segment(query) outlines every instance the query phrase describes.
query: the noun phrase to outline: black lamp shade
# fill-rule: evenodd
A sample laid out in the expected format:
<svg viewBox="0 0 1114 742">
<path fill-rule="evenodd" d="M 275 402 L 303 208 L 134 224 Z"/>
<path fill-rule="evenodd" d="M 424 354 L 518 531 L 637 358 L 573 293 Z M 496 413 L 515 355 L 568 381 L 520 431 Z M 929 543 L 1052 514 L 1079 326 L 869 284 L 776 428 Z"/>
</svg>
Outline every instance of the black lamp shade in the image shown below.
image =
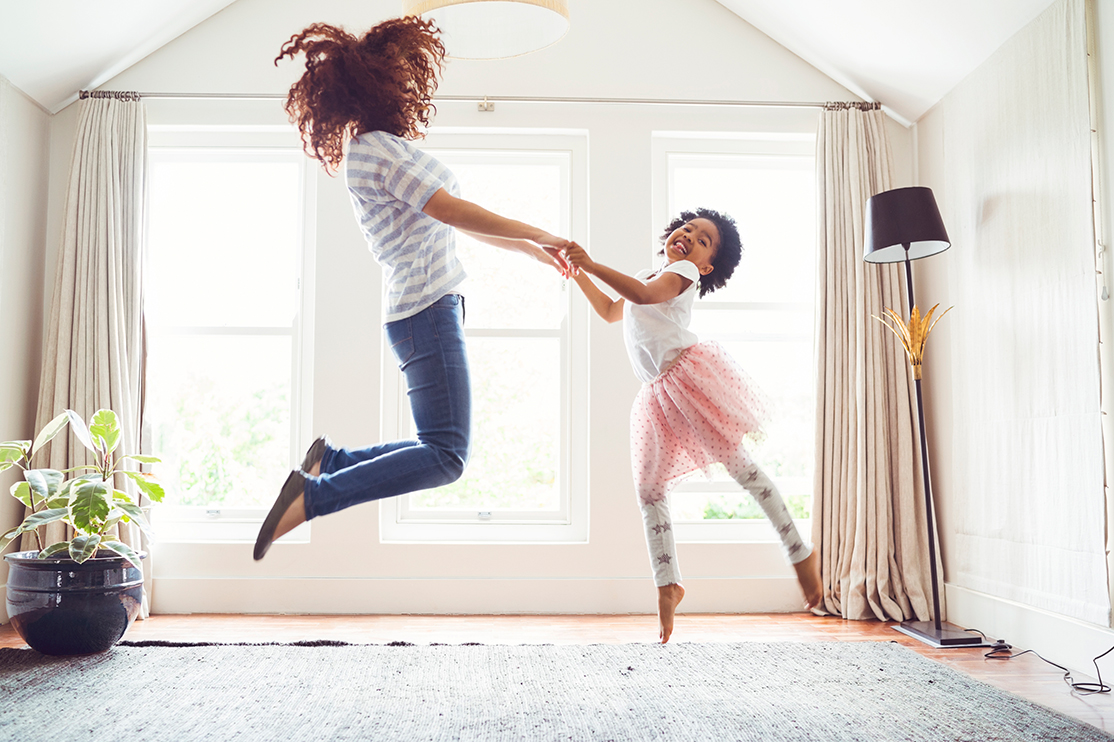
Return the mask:
<svg viewBox="0 0 1114 742">
<path fill-rule="evenodd" d="M 864 260 L 873 263 L 905 262 L 907 249 L 910 260 L 926 257 L 943 251 L 950 247 L 950 242 L 931 189 L 926 187 L 908 187 L 878 193 L 869 199 L 866 206 L 866 229 L 864 253 Z"/>
</svg>

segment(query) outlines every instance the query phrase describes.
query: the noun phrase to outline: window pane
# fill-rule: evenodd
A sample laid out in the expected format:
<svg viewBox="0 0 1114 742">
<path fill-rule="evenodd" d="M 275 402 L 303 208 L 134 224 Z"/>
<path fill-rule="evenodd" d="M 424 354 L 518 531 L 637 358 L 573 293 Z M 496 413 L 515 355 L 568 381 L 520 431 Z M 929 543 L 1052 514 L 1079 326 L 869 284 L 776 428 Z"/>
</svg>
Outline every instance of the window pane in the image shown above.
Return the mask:
<svg viewBox="0 0 1114 742">
<path fill-rule="evenodd" d="M 772 415 L 764 442 L 750 449 L 753 458 L 773 478 L 794 518 L 810 517 L 814 459 L 813 309 L 815 272 L 814 168 L 812 158 L 781 156 L 670 154 L 670 203 L 673 210 L 708 207 L 729 213 L 737 221 L 744 248 L 742 261 L 726 287 L 696 303 L 692 328 L 702 339 L 718 340 L 771 399 Z M 671 501 L 677 520 L 703 520 L 765 517 L 755 502 L 718 467 L 709 484 L 700 474 L 678 488 Z M 801 308 L 750 310 L 713 308 L 719 302 L 791 303 Z"/>
<path fill-rule="evenodd" d="M 557 479 L 559 455 L 561 361 L 560 342 L 558 338 L 472 338 L 467 341 L 473 388 L 473 432 L 471 460 L 462 478 L 451 485 L 410 495 L 410 508 L 488 511 L 493 510 L 557 510 L 560 505 L 560 485 Z"/>
<path fill-rule="evenodd" d="M 716 156 L 714 161 L 691 155 L 671 156 L 672 197 L 670 202 L 674 210 L 708 207 L 728 212 L 737 222 L 744 250 L 742 261 L 727 286 L 708 296 L 706 301 L 763 302 L 813 302 L 815 265 L 814 170 L 811 159 L 787 157 Z"/>
<path fill-rule="evenodd" d="M 300 167 L 296 161 L 178 161 L 167 154 L 152 157 L 149 211 L 149 240 L 147 316 L 154 325 L 291 327 L 296 311 L 296 261 L 301 242 Z"/>
<path fill-rule="evenodd" d="M 234 506 L 263 506 L 272 502 L 290 462 L 291 341 L 289 337 L 225 336 L 152 336 L 149 347 L 147 421 L 151 427 L 152 450 L 163 460 L 156 470 L 167 488 L 167 501 L 178 505 Z"/>
<path fill-rule="evenodd" d="M 469 277 L 461 289 L 467 297 L 468 326 L 474 328 L 521 329 L 558 329 L 564 319 L 567 305 L 564 282 L 555 270 L 529 258 L 478 242 L 458 232 L 459 255 Z M 478 161 L 477 156 L 437 151 L 438 155 L 460 180 L 462 196 L 500 215 L 519 220 L 560 236 L 566 231 L 562 193 L 567 182 L 568 158 L 561 154 L 550 155 L 495 153 L 482 155 L 491 161 Z"/>
</svg>

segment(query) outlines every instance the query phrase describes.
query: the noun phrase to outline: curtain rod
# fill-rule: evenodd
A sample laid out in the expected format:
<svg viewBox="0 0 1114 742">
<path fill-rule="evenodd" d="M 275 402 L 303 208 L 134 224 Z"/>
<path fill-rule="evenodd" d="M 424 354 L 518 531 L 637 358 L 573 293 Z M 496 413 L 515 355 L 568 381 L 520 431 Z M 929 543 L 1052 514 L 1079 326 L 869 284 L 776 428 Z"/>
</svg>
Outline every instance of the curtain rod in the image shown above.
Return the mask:
<svg viewBox="0 0 1114 742">
<path fill-rule="evenodd" d="M 831 110 L 854 108 L 869 110 L 880 108 L 881 104 L 874 102 L 813 102 L 669 99 L 639 98 L 604 98 L 495 96 L 434 96 L 434 102 L 467 102 L 478 103 L 482 106 L 495 102 L 642 105 L 707 106 L 785 108 L 825 108 Z M 145 99 L 204 100 L 271 100 L 282 101 L 286 99 L 285 94 L 219 93 L 183 93 L 108 91 L 83 91 L 79 92 L 81 98 L 94 97 L 122 97 L 126 95 L 136 95 Z"/>
</svg>

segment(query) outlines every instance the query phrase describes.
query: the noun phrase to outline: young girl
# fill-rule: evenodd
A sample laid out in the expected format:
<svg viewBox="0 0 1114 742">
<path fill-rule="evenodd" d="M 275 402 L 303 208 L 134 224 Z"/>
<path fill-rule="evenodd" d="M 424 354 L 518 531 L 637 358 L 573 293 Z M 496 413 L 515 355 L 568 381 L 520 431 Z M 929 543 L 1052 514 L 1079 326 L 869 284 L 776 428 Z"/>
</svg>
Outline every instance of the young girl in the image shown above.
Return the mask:
<svg viewBox="0 0 1114 742">
<path fill-rule="evenodd" d="M 742 443 L 760 434 L 766 408 L 749 378 L 716 342 L 702 342 L 688 328 L 693 300 L 724 286 L 741 259 L 741 243 L 733 218 L 710 209 L 698 209 L 673 220 L 662 235 L 664 262 L 655 272 L 643 271 L 634 278 L 593 261 L 580 246 L 573 244 L 563 253 L 574 269 L 575 280 L 596 312 L 609 323 L 625 319 L 624 335 L 630 360 L 643 385 L 631 411 L 632 466 L 658 598 L 661 643 L 670 640 L 676 608 L 684 595 L 673 536 L 668 494 L 680 478 L 718 462 L 755 498 L 780 535 L 785 553 L 794 567 L 805 596 L 806 610 L 818 605 L 822 596 L 817 556 L 802 541 L 774 483 L 752 460 Z M 587 277 L 596 276 L 623 297 L 613 301 Z"/>
<path fill-rule="evenodd" d="M 310 446 L 300 468 L 290 473 L 258 534 L 253 557 L 261 560 L 275 539 L 309 519 L 365 502 L 447 484 L 460 477 L 470 454 L 471 388 L 463 331 L 464 300 L 458 288 L 465 275 L 455 255 L 455 228 L 496 247 L 522 253 L 567 274 L 567 266 L 556 254 L 569 243 L 535 227 L 499 216 L 460 198 L 456 178 L 442 163 L 412 145 L 428 121 L 445 51 L 433 24 L 412 17 L 385 21 L 358 38 L 334 26 L 316 23 L 290 38 L 275 61 L 305 53 L 306 71 L 290 90 L 285 108 L 300 130 L 306 151 L 332 173 L 345 161 L 348 189 L 358 222 L 386 276 L 385 332 L 406 380 L 417 437 L 358 449 L 339 449 L 320 437 Z"/>
</svg>

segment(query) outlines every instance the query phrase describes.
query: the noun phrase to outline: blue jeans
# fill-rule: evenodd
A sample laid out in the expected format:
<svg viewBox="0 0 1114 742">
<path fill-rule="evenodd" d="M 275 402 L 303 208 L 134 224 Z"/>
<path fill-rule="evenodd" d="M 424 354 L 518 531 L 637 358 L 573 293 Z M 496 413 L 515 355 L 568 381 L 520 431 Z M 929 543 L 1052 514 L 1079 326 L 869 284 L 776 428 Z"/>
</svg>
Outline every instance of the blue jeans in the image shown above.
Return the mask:
<svg viewBox="0 0 1114 742">
<path fill-rule="evenodd" d="M 400 440 L 360 449 L 335 449 L 327 446 L 321 461 L 320 476 L 307 478 L 304 501 L 307 520 L 366 502 L 449 484 L 460 477 L 469 458 L 471 434 L 471 387 L 463 327 L 463 297 L 450 293 L 415 315 L 385 325 L 385 332 L 407 383 L 409 401 L 417 432 L 417 440 Z"/>
</svg>

